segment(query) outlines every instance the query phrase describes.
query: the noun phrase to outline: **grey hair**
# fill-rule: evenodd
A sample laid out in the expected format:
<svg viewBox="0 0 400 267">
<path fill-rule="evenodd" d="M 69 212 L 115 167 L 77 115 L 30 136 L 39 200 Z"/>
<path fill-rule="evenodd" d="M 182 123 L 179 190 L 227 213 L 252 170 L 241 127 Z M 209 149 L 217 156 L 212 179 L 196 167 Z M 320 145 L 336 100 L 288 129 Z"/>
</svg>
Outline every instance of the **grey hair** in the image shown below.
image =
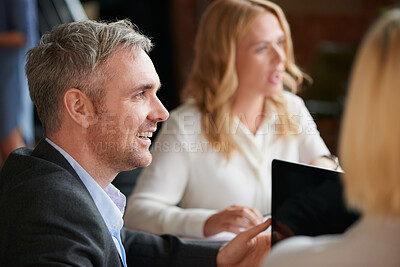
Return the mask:
<svg viewBox="0 0 400 267">
<path fill-rule="evenodd" d="M 152 44 L 149 38 L 141 34 L 135 25 L 128 20 L 122 20 L 110 23 L 87 20 L 64 24 L 54 27 L 50 33 L 43 35 L 38 46 L 28 51 L 27 58 L 26 71 L 31 99 L 34 103 L 46 134 L 57 132 L 61 126 L 60 118 L 62 109 L 62 102 L 65 92 L 70 88 L 77 88 L 86 94 L 94 103 L 99 103 L 103 100 L 105 93 L 102 87 L 111 74 L 104 66 L 111 56 L 122 49 L 128 49 L 132 55 L 136 51 L 143 50 L 147 53 L 151 50 Z"/>
</svg>

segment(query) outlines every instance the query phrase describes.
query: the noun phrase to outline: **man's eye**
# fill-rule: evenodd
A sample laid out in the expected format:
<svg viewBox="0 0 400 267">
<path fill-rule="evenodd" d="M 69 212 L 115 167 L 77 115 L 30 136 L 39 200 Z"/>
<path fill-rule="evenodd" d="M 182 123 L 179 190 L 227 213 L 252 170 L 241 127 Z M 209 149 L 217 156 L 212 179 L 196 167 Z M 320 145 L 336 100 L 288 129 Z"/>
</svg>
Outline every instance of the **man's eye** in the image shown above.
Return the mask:
<svg viewBox="0 0 400 267">
<path fill-rule="evenodd" d="M 145 93 L 146 92 L 142 91 L 137 94 L 135 96 L 136 99 L 143 99 L 145 95 Z"/>
</svg>

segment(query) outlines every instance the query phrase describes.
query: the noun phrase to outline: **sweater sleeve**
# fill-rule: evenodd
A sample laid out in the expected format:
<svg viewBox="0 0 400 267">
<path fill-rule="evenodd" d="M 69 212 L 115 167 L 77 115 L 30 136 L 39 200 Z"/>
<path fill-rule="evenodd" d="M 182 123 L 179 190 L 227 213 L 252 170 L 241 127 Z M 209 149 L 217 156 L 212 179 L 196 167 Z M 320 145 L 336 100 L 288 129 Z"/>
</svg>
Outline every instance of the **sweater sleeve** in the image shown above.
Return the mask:
<svg viewBox="0 0 400 267">
<path fill-rule="evenodd" d="M 176 114 L 172 114 L 169 120 L 165 123 L 152 146 L 153 162 L 148 167 L 143 170 L 133 193 L 129 198 L 125 215 L 125 226 L 132 229 L 149 232 L 155 234 L 175 234 L 183 236 L 198 237 L 203 237 L 203 225 L 207 218 L 217 211 L 197 208 L 184 209 L 178 206 L 185 192 L 187 185 L 190 181 L 190 153 L 188 150 L 191 140 L 188 136 L 194 136 L 196 130 L 190 127 L 183 127 L 182 122 L 178 119 L 183 116 Z M 198 118 L 191 118 L 195 120 Z"/>
<path fill-rule="evenodd" d="M 328 155 L 330 153 L 317 128 L 317 126 L 313 118 L 306 107 L 303 100 L 299 97 L 295 96 L 293 100 L 294 103 L 292 105 L 296 106 L 299 110 L 295 114 L 299 114 L 298 118 L 300 126 L 299 155 L 300 162 L 307 163 L 311 162 L 311 161 L 324 155 Z"/>
</svg>

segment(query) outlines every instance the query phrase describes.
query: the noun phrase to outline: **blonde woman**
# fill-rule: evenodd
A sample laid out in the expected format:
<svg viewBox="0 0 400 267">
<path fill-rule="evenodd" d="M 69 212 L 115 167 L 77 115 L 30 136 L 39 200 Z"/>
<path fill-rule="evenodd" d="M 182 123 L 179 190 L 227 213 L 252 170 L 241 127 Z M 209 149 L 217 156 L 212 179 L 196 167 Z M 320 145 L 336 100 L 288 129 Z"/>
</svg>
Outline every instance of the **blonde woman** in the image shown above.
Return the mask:
<svg viewBox="0 0 400 267">
<path fill-rule="evenodd" d="M 388 12 L 373 25 L 363 42 L 354 65 L 350 87 L 350 92 L 347 101 L 340 147 L 342 165 L 345 172 L 343 178 L 346 198 L 348 206 L 357 210 L 363 214 L 362 219 L 358 222 L 343 235 L 324 236 L 316 238 L 300 237 L 291 238 L 278 244 L 267 258 L 264 266 L 387 266 L 400 266 L 400 170 L 399 166 L 400 158 L 400 125 L 398 100 L 400 96 L 400 8 Z"/>
<path fill-rule="evenodd" d="M 262 222 L 262 215 L 270 214 L 271 187 L 270 178 L 272 158 L 277 158 L 299 162 L 317 164 L 335 168 L 337 164 L 323 156 L 328 155 L 329 151 L 321 138 L 314 122 L 301 99 L 294 94 L 303 81 L 303 74 L 295 64 L 289 27 L 282 10 L 276 5 L 268 1 L 256 0 L 216 0 L 208 7 L 202 17 L 196 39 L 194 65 L 183 95 L 184 103 L 173 112 L 153 144 L 153 164 L 144 170 L 132 195 L 129 199 L 125 221 L 127 227 L 157 234 L 169 233 L 200 238 L 212 236 L 221 232 L 237 232 Z"/>
</svg>

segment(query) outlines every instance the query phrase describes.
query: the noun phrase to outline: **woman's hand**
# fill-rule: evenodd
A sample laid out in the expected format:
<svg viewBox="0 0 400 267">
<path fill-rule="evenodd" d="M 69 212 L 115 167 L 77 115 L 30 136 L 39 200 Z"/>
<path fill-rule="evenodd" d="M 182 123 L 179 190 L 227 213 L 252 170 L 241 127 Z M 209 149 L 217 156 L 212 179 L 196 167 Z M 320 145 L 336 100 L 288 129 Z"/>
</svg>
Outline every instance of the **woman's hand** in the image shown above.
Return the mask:
<svg viewBox="0 0 400 267">
<path fill-rule="evenodd" d="M 245 206 L 233 205 L 228 208 L 221 211 L 209 217 L 206 221 L 204 225 L 203 232 L 205 237 L 211 236 L 225 231 L 235 233 L 237 234 L 244 230 L 251 228 L 263 222 L 263 218 L 261 214 L 256 210 Z"/>
<path fill-rule="evenodd" d="M 339 167 L 338 163 L 334 160 L 327 157 L 322 157 L 315 159 L 310 162 L 309 164 L 312 165 L 324 168 L 335 170 L 337 170 Z"/>
</svg>

